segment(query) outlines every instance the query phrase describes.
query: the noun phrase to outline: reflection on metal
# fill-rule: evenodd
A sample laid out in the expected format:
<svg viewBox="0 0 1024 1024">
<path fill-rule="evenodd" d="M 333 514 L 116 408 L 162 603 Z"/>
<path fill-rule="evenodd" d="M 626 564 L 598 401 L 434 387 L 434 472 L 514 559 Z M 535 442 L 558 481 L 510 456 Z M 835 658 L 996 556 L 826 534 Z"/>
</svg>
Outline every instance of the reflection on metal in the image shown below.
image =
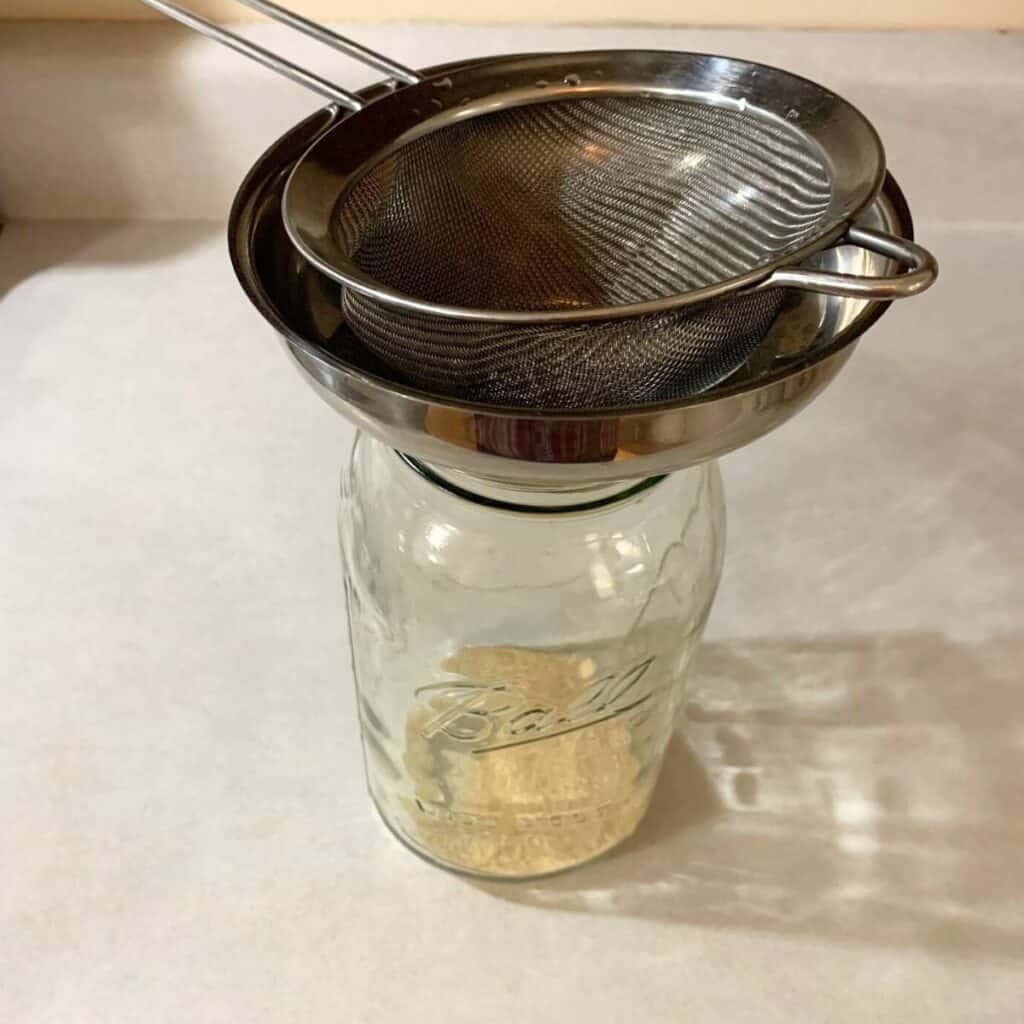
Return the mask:
<svg viewBox="0 0 1024 1024">
<path fill-rule="evenodd" d="M 775 428 L 808 404 L 838 374 L 862 334 L 885 312 L 886 303 L 805 293 L 795 297 L 751 359 L 723 383 L 696 398 L 657 405 L 618 408 L 584 415 L 556 415 L 459 403 L 403 386 L 346 328 L 339 309 L 338 286 L 315 270 L 287 243 L 280 215 L 281 191 L 291 165 L 339 114 L 328 108 L 289 131 L 256 164 L 237 194 L 229 228 L 229 241 L 236 272 L 250 299 L 280 334 L 297 366 L 324 400 L 364 430 L 396 448 L 431 463 L 525 486 L 583 483 L 645 477 L 681 469 L 745 445 Z M 891 177 L 862 221 L 866 226 L 911 237 L 913 225 L 899 189 Z M 862 274 L 889 272 L 889 260 L 863 249 L 843 246 L 818 255 L 816 264 L 830 270 Z"/>
</svg>

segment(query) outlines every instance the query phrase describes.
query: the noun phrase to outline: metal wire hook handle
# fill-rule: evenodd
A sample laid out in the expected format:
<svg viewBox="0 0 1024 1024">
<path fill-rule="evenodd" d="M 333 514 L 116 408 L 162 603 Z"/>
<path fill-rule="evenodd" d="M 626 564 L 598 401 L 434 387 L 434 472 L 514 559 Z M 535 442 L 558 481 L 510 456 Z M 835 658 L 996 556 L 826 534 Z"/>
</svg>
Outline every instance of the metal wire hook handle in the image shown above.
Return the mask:
<svg viewBox="0 0 1024 1024">
<path fill-rule="evenodd" d="M 887 301 L 913 296 L 927 289 L 937 277 L 938 267 L 934 256 L 923 247 L 907 239 L 853 224 L 837 244 L 849 244 L 861 247 L 873 253 L 884 255 L 909 268 L 906 272 L 891 276 L 871 277 L 796 267 L 781 268 L 773 272 L 759 287 L 764 288 L 790 286 L 806 291 L 851 298 Z"/>
<path fill-rule="evenodd" d="M 353 111 L 361 110 L 366 103 L 354 93 L 168 0 L 140 0 L 145 4 L 197 32 L 237 52 L 299 84 Z M 339 51 L 406 84 L 415 84 L 423 80 L 416 72 L 368 48 L 269 0 L 236 0 L 238 2 Z"/>
</svg>

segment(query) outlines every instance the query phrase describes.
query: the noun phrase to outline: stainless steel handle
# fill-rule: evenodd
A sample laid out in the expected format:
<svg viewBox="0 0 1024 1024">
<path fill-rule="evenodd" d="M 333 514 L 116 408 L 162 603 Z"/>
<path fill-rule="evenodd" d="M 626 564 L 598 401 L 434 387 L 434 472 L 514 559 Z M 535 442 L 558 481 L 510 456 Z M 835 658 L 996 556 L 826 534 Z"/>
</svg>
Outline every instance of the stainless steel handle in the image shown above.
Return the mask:
<svg viewBox="0 0 1024 1024">
<path fill-rule="evenodd" d="M 360 110 L 365 104 L 357 95 L 286 59 L 168 0 L 140 0 L 145 4 L 201 34 L 241 54 L 297 83 L 353 111 Z M 414 84 L 422 80 L 417 73 L 364 46 L 279 5 L 268 0 L 236 0 L 242 4 L 319 41 L 359 61 L 407 84 Z"/>
<path fill-rule="evenodd" d="M 851 226 L 841 241 L 887 256 L 910 268 L 906 273 L 885 277 L 866 277 L 795 267 L 776 270 L 759 287 L 795 287 L 801 290 L 845 297 L 888 301 L 918 294 L 932 285 L 938 275 L 938 266 L 934 256 L 924 248 L 909 240 L 864 227 Z"/>
</svg>

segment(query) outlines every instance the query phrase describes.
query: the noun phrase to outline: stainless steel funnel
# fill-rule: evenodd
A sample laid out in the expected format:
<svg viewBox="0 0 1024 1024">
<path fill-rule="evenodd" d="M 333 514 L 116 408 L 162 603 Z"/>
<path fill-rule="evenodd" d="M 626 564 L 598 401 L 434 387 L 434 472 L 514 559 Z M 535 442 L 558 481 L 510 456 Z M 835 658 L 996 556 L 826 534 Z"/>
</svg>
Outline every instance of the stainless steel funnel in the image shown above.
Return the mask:
<svg viewBox="0 0 1024 1024">
<path fill-rule="evenodd" d="M 398 382 L 344 325 L 338 285 L 309 264 L 291 245 L 281 219 L 281 195 L 290 169 L 315 139 L 346 112 L 327 107 L 290 130 L 261 157 L 238 190 L 229 225 L 229 246 L 238 278 L 253 303 L 278 332 L 297 366 L 323 399 L 361 428 L 393 447 L 425 461 L 480 476 L 526 486 L 575 486 L 668 473 L 725 453 L 759 438 L 807 405 L 839 373 L 862 334 L 884 313 L 889 303 L 795 292 L 764 342 L 738 371 L 713 389 L 689 400 L 609 409 L 583 414 L 552 414 L 463 403 L 411 389 Z M 903 195 L 891 176 L 859 224 L 912 239 L 912 222 Z M 882 276 L 893 272 L 894 264 L 885 255 L 843 246 L 818 255 L 810 265 L 845 273 Z M 388 91 L 382 83 L 360 93 L 369 100 Z M 432 75 L 453 68 L 455 64 L 428 70 Z"/>
</svg>

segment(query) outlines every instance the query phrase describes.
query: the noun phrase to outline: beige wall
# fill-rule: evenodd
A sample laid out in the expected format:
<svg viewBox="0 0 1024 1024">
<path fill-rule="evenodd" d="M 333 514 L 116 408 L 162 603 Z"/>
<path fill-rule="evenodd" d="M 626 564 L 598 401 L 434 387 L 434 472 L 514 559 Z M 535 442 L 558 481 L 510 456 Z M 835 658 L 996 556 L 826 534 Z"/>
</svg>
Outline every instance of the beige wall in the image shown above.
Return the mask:
<svg viewBox="0 0 1024 1024">
<path fill-rule="evenodd" d="M 1024 28 L 1024 0 L 848 0 L 828 3 L 802 0 L 608 0 L 510 0 L 287 0 L 294 8 L 315 18 L 341 20 L 456 20 L 468 22 L 653 23 L 684 25 L 756 25 L 814 27 L 941 27 Z M 137 0 L 0 0 L 0 18 L 135 18 L 156 16 Z M 191 0 L 194 10 L 220 18 L 247 19 L 252 13 L 228 0 Z"/>
</svg>

